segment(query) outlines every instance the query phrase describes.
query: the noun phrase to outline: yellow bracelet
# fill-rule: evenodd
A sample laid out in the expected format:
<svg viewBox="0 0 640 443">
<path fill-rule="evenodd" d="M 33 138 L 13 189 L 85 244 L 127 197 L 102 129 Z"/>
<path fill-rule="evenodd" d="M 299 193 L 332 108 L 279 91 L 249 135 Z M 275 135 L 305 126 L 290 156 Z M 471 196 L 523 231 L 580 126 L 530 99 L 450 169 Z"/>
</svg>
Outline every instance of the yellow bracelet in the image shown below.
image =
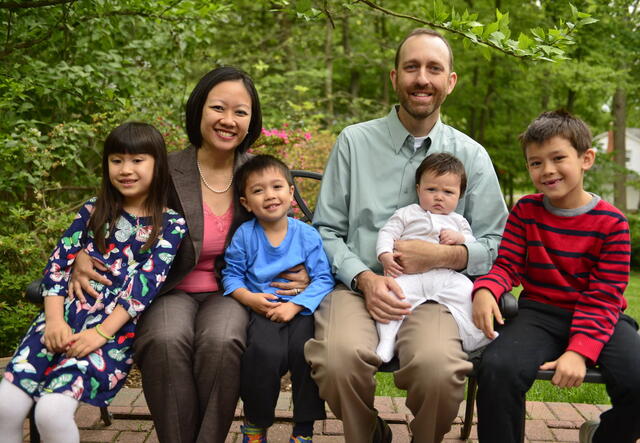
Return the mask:
<svg viewBox="0 0 640 443">
<path fill-rule="evenodd" d="M 101 329 L 99 324 L 95 326 L 95 328 L 96 332 L 103 338 L 107 340 L 114 340 L 115 338 L 115 334 L 114 336 L 110 336 L 106 335 Z"/>
</svg>

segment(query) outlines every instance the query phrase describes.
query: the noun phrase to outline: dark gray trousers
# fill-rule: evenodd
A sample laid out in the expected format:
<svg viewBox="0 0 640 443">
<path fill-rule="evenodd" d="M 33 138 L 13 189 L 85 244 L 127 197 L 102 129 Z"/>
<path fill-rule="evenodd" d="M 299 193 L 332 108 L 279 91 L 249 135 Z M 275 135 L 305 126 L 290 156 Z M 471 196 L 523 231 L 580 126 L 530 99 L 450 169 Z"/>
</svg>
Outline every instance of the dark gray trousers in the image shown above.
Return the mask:
<svg viewBox="0 0 640 443">
<path fill-rule="evenodd" d="M 134 358 L 141 370 L 144 393 L 151 412 L 160 442 L 172 443 L 211 442 L 220 443 L 224 442 L 233 419 L 239 395 L 241 357 L 245 348 L 248 313 L 236 300 L 217 294 L 188 294 L 178 289 L 157 298 L 142 315 L 138 324 L 134 346 Z"/>
</svg>

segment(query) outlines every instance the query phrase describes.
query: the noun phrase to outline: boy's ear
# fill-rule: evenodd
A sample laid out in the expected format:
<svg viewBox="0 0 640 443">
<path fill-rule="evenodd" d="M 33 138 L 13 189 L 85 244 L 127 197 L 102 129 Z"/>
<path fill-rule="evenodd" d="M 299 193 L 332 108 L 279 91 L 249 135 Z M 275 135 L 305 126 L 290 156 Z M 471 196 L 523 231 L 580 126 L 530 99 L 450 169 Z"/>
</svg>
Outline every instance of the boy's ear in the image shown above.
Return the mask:
<svg viewBox="0 0 640 443">
<path fill-rule="evenodd" d="M 292 201 L 294 197 L 294 189 L 295 189 L 294 185 L 290 185 L 290 194 Z"/>
<path fill-rule="evenodd" d="M 594 165 L 595 161 L 596 154 L 595 149 L 589 149 L 583 154 L 582 159 L 583 163 L 582 164 L 582 169 L 583 171 L 587 171 L 589 169 Z"/>
<path fill-rule="evenodd" d="M 240 197 L 240 202 L 245 209 L 250 213 L 252 212 L 250 208 L 247 203 L 247 199 L 244 197 Z"/>
</svg>

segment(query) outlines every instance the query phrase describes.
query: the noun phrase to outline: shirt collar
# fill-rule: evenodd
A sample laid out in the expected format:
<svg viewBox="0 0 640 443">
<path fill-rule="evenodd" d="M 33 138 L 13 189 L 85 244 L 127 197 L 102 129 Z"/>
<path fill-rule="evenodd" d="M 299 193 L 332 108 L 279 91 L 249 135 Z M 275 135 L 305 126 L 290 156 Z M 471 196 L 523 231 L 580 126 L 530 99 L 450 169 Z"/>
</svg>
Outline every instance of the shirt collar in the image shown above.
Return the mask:
<svg viewBox="0 0 640 443">
<path fill-rule="evenodd" d="M 410 134 L 399 119 L 397 109 L 398 111 L 398 105 L 394 105 L 387 117 L 387 122 L 394 150 L 397 155 L 401 149 L 406 144 L 413 152 L 413 144 L 414 136 Z M 436 123 L 428 135 L 431 140 L 431 146 L 433 146 L 435 141 L 441 132 L 442 124 L 439 117 Z"/>
</svg>

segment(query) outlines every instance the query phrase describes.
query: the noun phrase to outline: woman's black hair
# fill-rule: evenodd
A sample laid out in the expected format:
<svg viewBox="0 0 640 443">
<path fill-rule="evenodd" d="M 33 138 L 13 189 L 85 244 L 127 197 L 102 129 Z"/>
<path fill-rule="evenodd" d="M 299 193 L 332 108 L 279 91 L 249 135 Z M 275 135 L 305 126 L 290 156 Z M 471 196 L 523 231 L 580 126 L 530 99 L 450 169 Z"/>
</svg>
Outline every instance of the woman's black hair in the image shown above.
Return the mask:
<svg viewBox="0 0 640 443">
<path fill-rule="evenodd" d="M 112 184 L 109 177 L 109 156 L 115 154 L 148 154 L 154 158 L 154 167 L 153 178 L 144 204 L 145 212 L 151 216 L 153 229 L 143 248 L 150 248 L 157 239 L 162 228 L 163 218 L 170 181 L 168 166 L 166 146 L 162 135 L 152 125 L 139 122 L 127 122 L 113 129 L 104 142 L 102 162 L 102 182 L 94 210 L 89 222 L 89 228 L 93 231 L 96 246 L 100 252 L 105 253 L 106 249 L 105 238 L 112 235 L 115 230 L 117 220 L 120 216 L 123 208 L 123 196 Z"/>
<path fill-rule="evenodd" d="M 227 81 L 242 81 L 251 99 L 251 119 L 247 134 L 243 140 L 236 149 L 236 155 L 245 153 L 252 144 L 257 140 L 261 133 L 262 127 L 262 115 L 258 93 L 250 76 L 242 70 L 228 66 L 214 69 L 203 76 L 193 90 L 187 102 L 185 115 L 186 123 L 186 130 L 190 143 L 197 148 L 201 148 L 202 142 L 201 124 L 203 109 L 209 92 L 218 84 Z"/>
</svg>

